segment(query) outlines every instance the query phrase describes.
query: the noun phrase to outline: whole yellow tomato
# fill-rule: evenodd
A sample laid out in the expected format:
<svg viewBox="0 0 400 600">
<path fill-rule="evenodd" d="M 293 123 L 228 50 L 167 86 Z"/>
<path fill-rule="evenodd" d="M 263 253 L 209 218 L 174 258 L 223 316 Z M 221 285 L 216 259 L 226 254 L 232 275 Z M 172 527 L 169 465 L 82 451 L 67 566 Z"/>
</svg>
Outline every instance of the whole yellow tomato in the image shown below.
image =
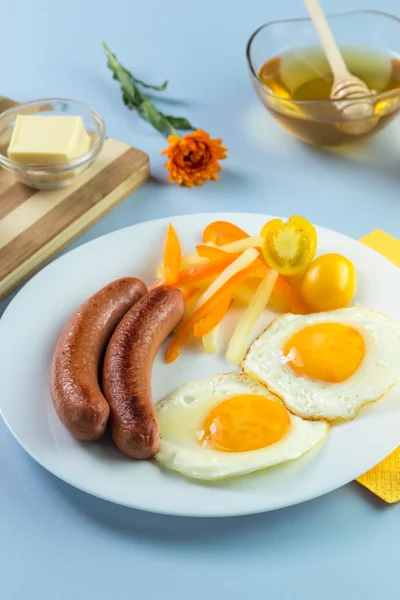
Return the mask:
<svg viewBox="0 0 400 600">
<path fill-rule="evenodd" d="M 353 264 L 346 258 L 339 254 L 326 254 L 319 257 L 312 262 L 304 274 L 300 284 L 300 293 L 302 298 L 312 311 L 318 312 L 337 309 L 346 307 L 351 301 L 353 297 L 356 283 L 355 270 Z"/>
</svg>

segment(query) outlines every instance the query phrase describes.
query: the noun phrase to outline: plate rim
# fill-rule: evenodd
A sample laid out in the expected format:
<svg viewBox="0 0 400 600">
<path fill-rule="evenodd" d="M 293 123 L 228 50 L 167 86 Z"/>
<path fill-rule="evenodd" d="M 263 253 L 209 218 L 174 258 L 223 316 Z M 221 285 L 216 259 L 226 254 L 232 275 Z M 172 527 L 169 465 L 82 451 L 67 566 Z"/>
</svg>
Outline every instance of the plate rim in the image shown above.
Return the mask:
<svg viewBox="0 0 400 600">
<path fill-rule="evenodd" d="M 129 508 L 146 512 L 165 515 L 196 518 L 214 518 L 242 516 L 262 513 L 294 506 L 318 498 L 351 482 L 364 473 L 365 468 L 355 477 L 351 477 L 339 486 L 335 484 L 326 486 L 320 492 L 311 497 L 307 494 L 300 495 L 296 501 L 280 502 L 278 506 L 247 508 L 245 501 L 241 510 L 236 509 L 230 510 L 228 506 L 222 511 L 207 510 L 200 512 L 196 510 L 192 511 L 188 510 L 184 512 L 180 510 L 176 512 L 170 509 L 155 508 L 117 500 L 109 494 L 91 490 L 84 485 L 78 484 L 69 478 L 61 475 L 52 468 L 48 467 L 42 459 L 37 456 L 15 432 L 12 426 L 3 415 L 3 407 L 0 403 L 0 415 L 12 436 L 22 449 L 38 464 L 52 475 L 81 491 L 99 499 Z M 57 263 L 64 260 L 69 260 L 74 253 L 84 252 L 86 247 L 95 245 L 104 242 L 104 238 L 118 237 L 121 232 L 138 228 L 144 225 L 167 223 L 186 218 L 195 219 L 196 217 L 207 218 L 214 220 L 234 220 L 242 217 L 266 219 L 273 218 L 287 219 L 287 217 L 276 217 L 263 213 L 219 211 L 212 212 L 206 211 L 198 213 L 185 213 L 157 218 L 139 222 L 105 233 L 79 245 L 56 257 L 29 279 L 11 300 L 0 318 L 0 339 L 4 319 L 14 302 L 21 294 L 25 294 L 35 282 Z M 358 243 L 363 246 L 363 251 L 373 253 L 396 269 L 398 269 L 390 260 L 373 249 L 363 244 L 356 239 L 329 228 L 314 224 L 319 230 L 329 232 L 348 240 Z M 377 464 L 398 447 L 396 443 L 390 452 L 384 452 Z"/>
</svg>

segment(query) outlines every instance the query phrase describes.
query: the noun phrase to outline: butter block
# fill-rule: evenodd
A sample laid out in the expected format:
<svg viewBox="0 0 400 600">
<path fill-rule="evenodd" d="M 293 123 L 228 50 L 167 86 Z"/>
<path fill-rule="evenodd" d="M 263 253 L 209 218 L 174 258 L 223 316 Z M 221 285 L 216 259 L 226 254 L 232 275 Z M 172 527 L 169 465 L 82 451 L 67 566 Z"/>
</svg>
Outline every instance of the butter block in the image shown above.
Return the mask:
<svg viewBox="0 0 400 600">
<path fill-rule="evenodd" d="M 57 163 L 61 161 L 70 161 L 88 150 L 90 146 L 90 137 L 84 126 L 81 116 L 60 116 L 50 115 L 46 116 L 32 115 L 18 115 L 16 121 L 8 149 L 8 157 L 19 164 L 42 165 L 48 165 Z"/>
</svg>

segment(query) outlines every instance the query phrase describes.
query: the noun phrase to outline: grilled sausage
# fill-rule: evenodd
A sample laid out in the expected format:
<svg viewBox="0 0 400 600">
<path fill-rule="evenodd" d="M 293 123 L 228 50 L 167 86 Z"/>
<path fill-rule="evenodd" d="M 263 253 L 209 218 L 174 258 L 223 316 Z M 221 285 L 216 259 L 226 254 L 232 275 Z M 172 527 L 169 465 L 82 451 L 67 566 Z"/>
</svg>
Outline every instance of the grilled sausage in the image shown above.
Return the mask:
<svg viewBox="0 0 400 600">
<path fill-rule="evenodd" d="M 116 329 L 107 348 L 103 371 L 103 390 L 110 407 L 110 426 L 113 439 L 119 449 L 131 458 L 144 459 L 154 456 L 160 448 L 160 433 L 151 395 L 151 376 L 154 359 L 159 348 L 168 335 L 183 317 L 185 308 L 183 296 L 179 289 L 168 287 L 158 287 L 147 293 L 125 316 Z"/>
<path fill-rule="evenodd" d="M 95 440 L 104 433 L 109 417 L 109 406 L 100 389 L 99 382 L 99 369 L 107 344 L 117 325 L 125 314 L 147 291 L 145 284 L 137 278 L 121 278 L 104 287 L 90 298 L 78 309 L 65 326 L 58 341 L 53 358 L 50 383 L 52 399 L 59 418 L 72 435 L 81 440 Z"/>
</svg>

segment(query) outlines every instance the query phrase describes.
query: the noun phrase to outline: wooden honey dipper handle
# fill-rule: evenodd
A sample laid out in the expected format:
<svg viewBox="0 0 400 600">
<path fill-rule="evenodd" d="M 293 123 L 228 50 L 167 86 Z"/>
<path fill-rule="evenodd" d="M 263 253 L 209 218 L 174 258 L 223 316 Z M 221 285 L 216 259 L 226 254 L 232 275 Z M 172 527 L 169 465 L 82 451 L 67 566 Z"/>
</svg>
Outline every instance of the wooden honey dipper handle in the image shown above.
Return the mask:
<svg viewBox="0 0 400 600">
<path fill-rule="evenodd" d="M 374 106 L 372 99 L 371 92 L 365 82 L 350 73 L 347 67 L 318 0 L 304 0 L 307 9 L 333 74 L 333 84 L 330 96 L 332 100 L 336 101 L 336 110 L 341 113 L 342 117 L 350 122 L 341 124 L 342 129 L 349 135 L 359 135 L 367 133 L 373 129 L 378 122 L 378 118 L 374 116 Z"/>
<path fill-rule="evenodd" d="M 348 77 L 352 77 L 348 70 L 333 34 L 325 16 L 322 10 L 318 0 L 304 0 L 304 2 L 319 38 L 325 54 L 328 61 L 335 80 L 347 79 Z"/>
</svg>

